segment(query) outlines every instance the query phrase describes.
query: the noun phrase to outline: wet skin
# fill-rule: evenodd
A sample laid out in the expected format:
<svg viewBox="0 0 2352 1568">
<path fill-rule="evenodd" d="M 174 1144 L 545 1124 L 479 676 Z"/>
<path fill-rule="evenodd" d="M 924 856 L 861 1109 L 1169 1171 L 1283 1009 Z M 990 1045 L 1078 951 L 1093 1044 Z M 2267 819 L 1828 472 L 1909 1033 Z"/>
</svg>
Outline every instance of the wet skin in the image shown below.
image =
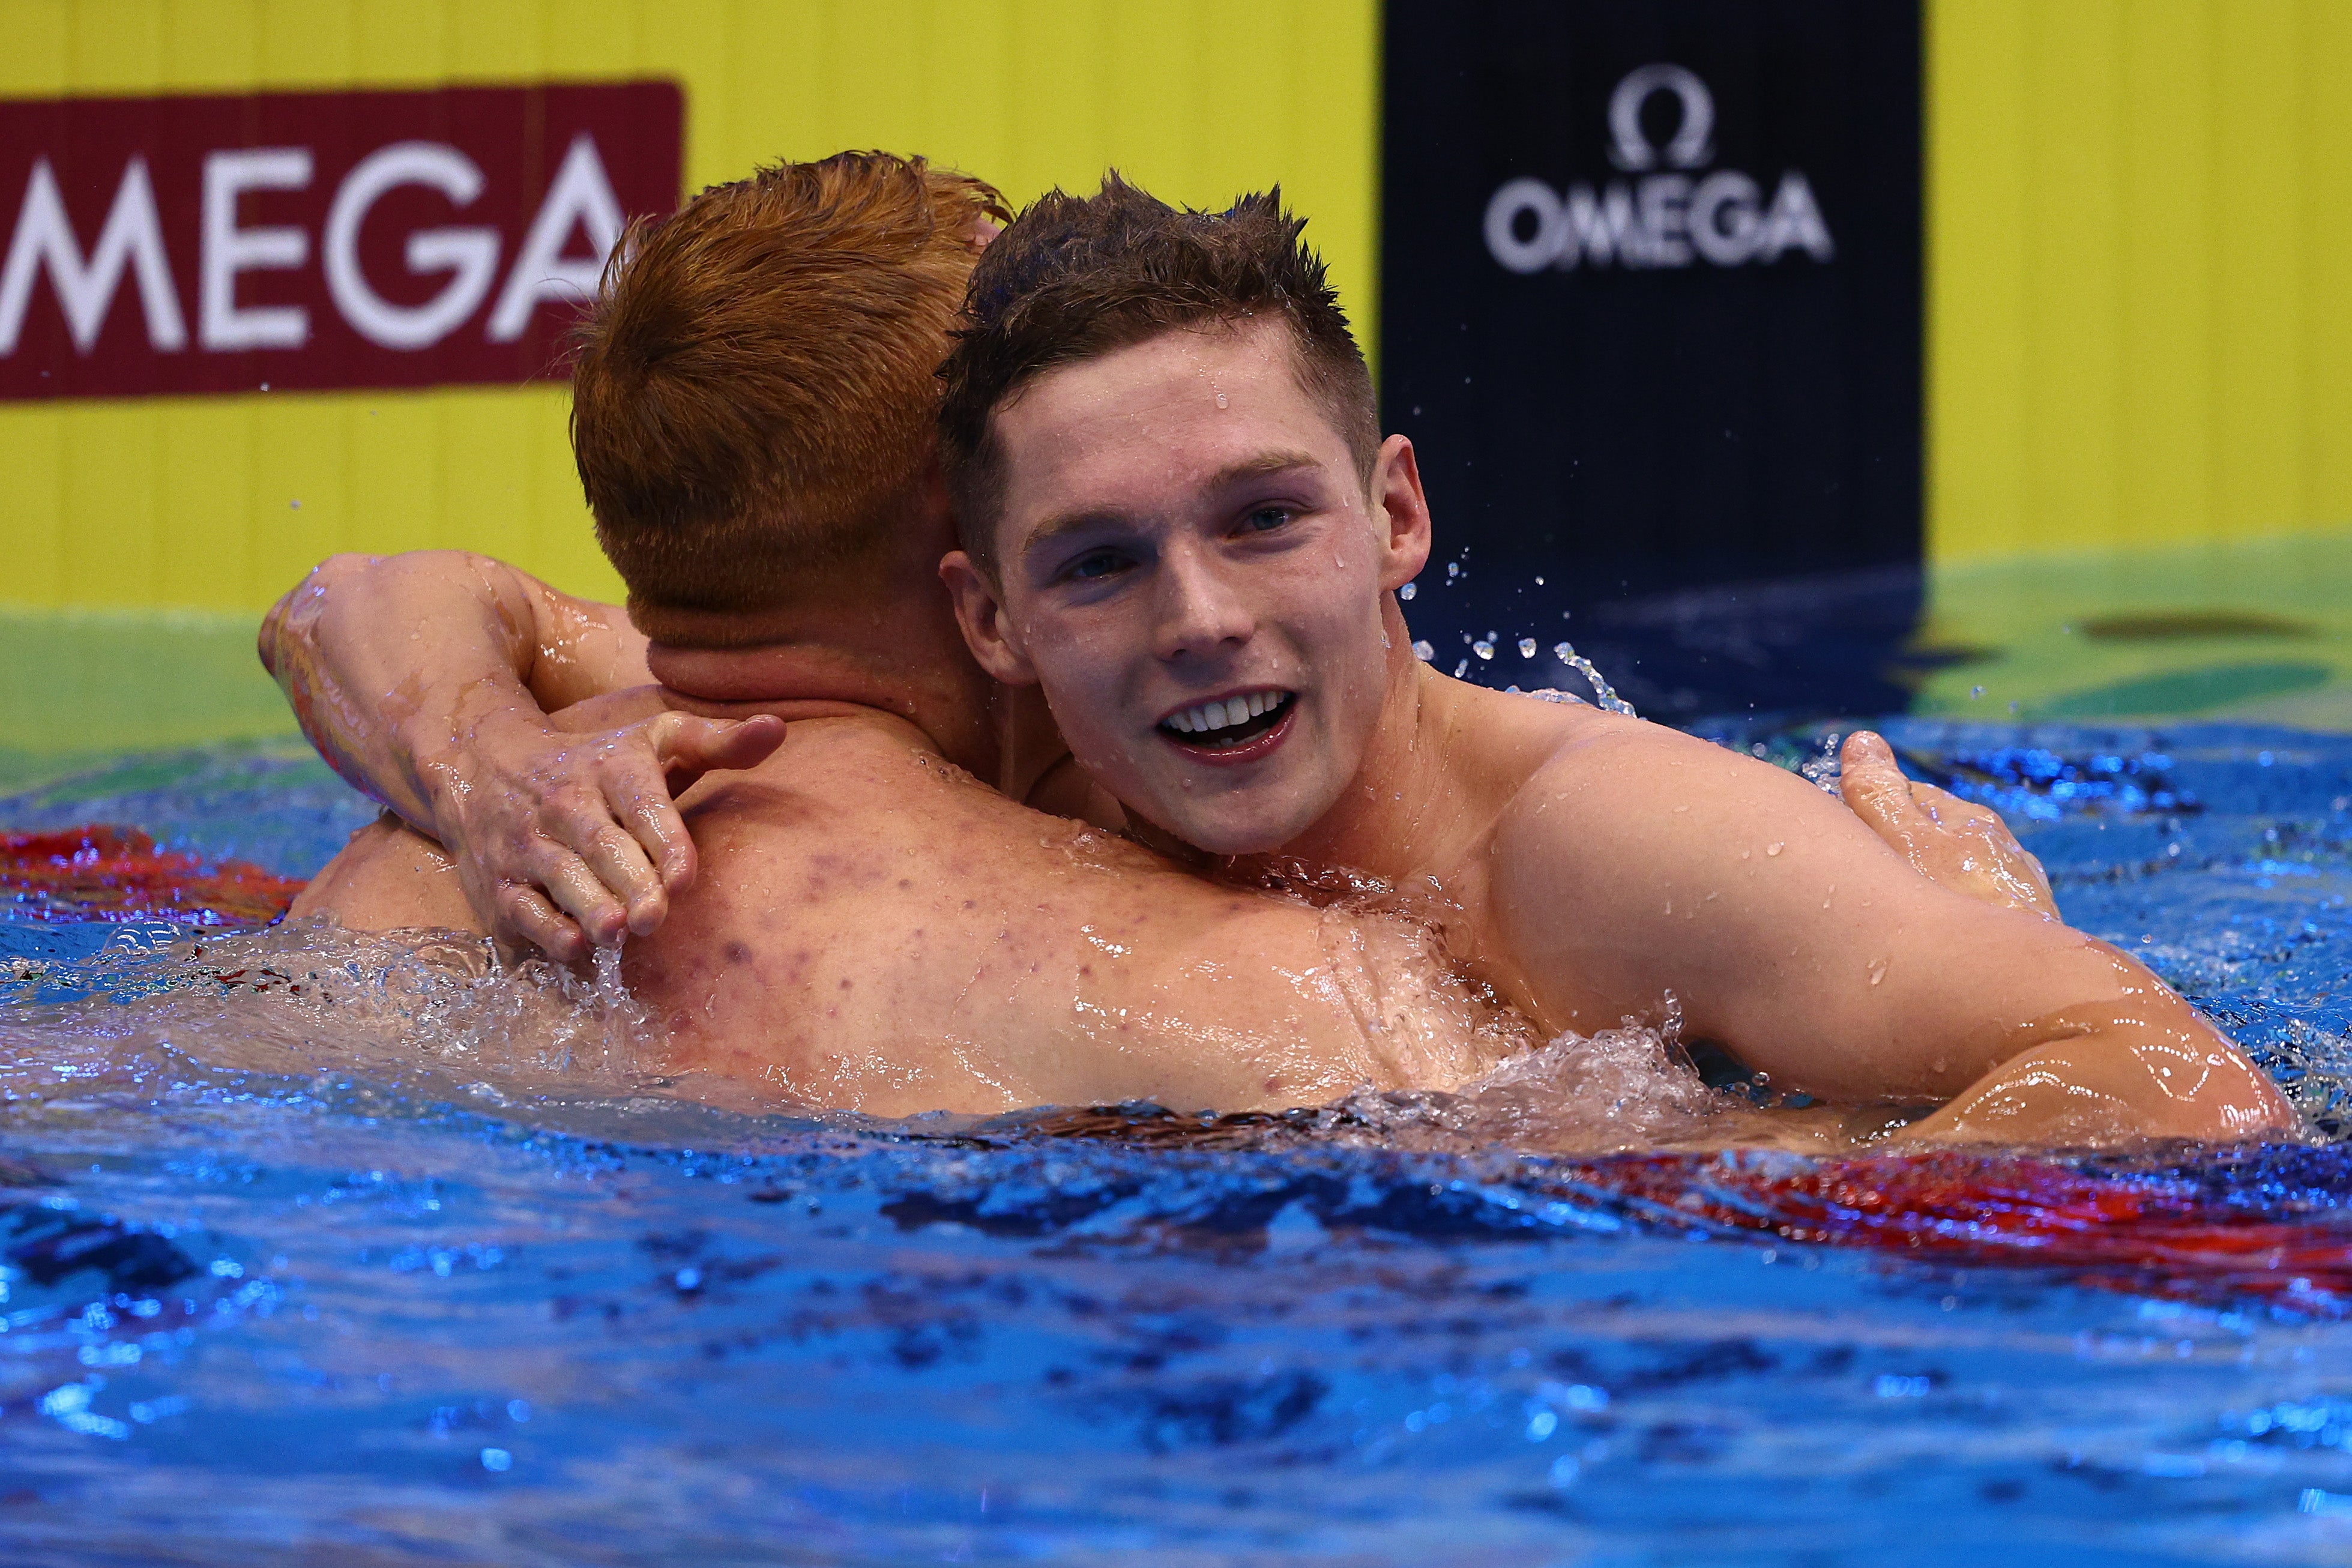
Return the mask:
<svg viewBox="0 0 2352 1568">
<path fill-rule="evenodd" d="M 1327 1102 L 1358 1087 L 1452 1088 L 1489 1067 L 1520 1037 L 1481 1030 L 1485 1016 L 1439 969 L 1421 929 L 1402 921 L 1345 916 L 1208 882 L 1133 844 L 1011 801 L 955 766 L 908 721 L 844 703 L 821 719 L 798 703 L 782 747 L 751 770 L 710 773 L 678 801 L 699 851 L 698 874 L 656 931 L 626 943 L 623 977 L 664 1026 L 662 1070 L 701 1097 L 753 1106 L 783 1101 L 887 1114 L 1151 1100 L 1180 1108 L 1248 1109 Z M 358 929 L 438 926 L 481 931 L 452 862 L 434 841 L 390 819 L 362 832 L 302 895 L 296 914 L 328 913 Z M 553 721 L 597 732 L 675 710 L 656 688 L 585 703 Z"/>
<path fill-rule="evenodd" d="M 1295 374 L 1286 329 L 1267 323 L 1175 331 L 1038 376 L 995 413 L 1006 478 L 992 577 L 959 553 L 942 566 L 974 656 L 1001 681 L 1040 683 L 1079 763 L 1133 812 L 1175 837 L 1224 855 L 1275 854 L 1370 873 L 1422 900 L 1456 954 L 1547 1030 L 1591 1031 L 1674 1003 L 1687 1026 L 1788 1086 L 1839 1100 L 1960 1099 L 1918 1128 L 1919 1136 L 2049 1142 L 2143 1135 L 2234 1138 L 2288 1129 L 2294 1120 L 2269 1080 L 2138 963 L 2033 911 L 1937 887 L 1832 798 L 1790 773 L 1661 727 L 1599 710 L 1494 693 L 1449 679 L 1413 658 L 1393 593 L 1427 562 L 1431 523 L 1409 440 L 1390 437 L 1366 485 L 1347 446 Z M 1229 708 L 1234 696 L 1272 699 L 1273 725 Z M 1226 731 L 1248 740 L 1230 756 L 1214 745 Z"/>
</svg>

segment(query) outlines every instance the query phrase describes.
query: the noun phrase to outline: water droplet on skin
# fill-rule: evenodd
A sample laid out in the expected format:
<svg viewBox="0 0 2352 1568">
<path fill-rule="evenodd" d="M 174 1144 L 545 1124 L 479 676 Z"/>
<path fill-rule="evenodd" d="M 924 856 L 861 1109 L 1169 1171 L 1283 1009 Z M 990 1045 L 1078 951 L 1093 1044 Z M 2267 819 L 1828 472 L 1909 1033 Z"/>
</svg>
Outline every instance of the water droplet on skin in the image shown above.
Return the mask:
<svg viewBox="0 0 2352 1568">
<path fill-rule="evenodd" d="M 1538 644 L 1533 637 L 1522 637 L 1517 644 L 1521 658 L 1530 659 L 1534 658 L 1538 650 Z"/>
<path fill-rule="evenodd" d="M 1409 581 L 1399 589 L 1399 598 L 1409 602 L 1417 595 L 1417 584 Z"/>
<path fill-rule="evenodd" d="M 1767 847 L 1767 855 L 1772 857 L 1777 857 L 1782 852 L 1785 847 L 1785 843 L 1776 842 Z"/>
<path fill-rule="evenodd" d="M 1429 641 L 1423 639 L 1413 642 L 1412 650 L 1416 658 L 1425 663 L 1433 659 L 1433 647 Z"/>
</svg>

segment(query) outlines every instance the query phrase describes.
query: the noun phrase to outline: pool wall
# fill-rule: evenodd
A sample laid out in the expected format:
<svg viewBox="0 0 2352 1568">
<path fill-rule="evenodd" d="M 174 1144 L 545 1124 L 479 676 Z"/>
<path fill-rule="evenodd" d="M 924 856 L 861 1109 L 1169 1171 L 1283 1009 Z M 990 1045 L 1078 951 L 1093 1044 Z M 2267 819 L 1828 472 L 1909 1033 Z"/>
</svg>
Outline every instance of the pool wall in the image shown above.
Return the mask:
<svg viewBox="0 0 2352 1568">
<path fill-rule="evenodd" d="M 2026 0 L 1928 0 L 1924 11 L 1927 248 L 1927 535 L 1933 630 L 1984 620 L 1955 587 L 2042 556 L 2080 561 L 2178 561 L 2144 590 L 2171 609 L 2231 592 L 2199 553 L 2352 525 L 2352 381 L 2334 373 L 2352 346 L 2352 16 L 2322 0 L 2192 5 L 2034 5 Z M 705 4 L 121 4 L 0 0 L 0 99 L 656 78 L 684 89 L 686 188 L 738 174 L 760 160 L 866 144 L 918 150 L 997 178 L 1017 202 L 1054 184 L 1084 185 L 1112 163 L 1171 197 L 1207 205 L 1276 179 L 1306 213 L 1368 342 L 1377 341 L 1381 9 L 1361 0 L 1136 5 L 974 0 L 950 7 L 814 0 L 751 8 Z M 326 552 L 465 544 L 514 559 L 568 589 L 609 595 L 617 586 L 590 538 L 564 439 L 564 392 L 541 385 L 26 401 L 0 404 L 0 604 L 24 609 L 174 609 L 249 617 Z"/>
</svg>

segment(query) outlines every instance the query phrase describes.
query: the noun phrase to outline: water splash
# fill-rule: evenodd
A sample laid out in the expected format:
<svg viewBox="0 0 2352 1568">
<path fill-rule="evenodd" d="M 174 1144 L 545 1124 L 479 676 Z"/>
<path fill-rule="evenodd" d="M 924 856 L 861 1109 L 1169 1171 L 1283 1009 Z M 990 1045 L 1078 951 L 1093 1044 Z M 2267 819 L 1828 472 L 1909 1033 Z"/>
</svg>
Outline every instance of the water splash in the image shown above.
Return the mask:
<svg viewBox="0 0 2352 1568">
<path fill-rule="evenodd" d="M 351 932 L 324 919 L 302 919 L 251 934 L 187 936 L 165 927 L 121 929 L 83 961 L 25 963 L 0 996 L 0 1095 L 43 1094 L 43 1085 L 93 1080 L 140 1083 L 177 1064 L 271 1073 L 355 1072 L 426 1090 L 509 1100 L 548 1094 L 634 1093 L 658 1069 L 662 1055 L 654 1016 L 625 990 L 618 949 L 601 950 L 587 978 L 537 958 L 507 965 L 485 939 L 452 931 Z"/>
<path fill-rule="evenodd" d="M 1815 786 L 1833 796 L 1839 795 L 1842 773 L 1841 735 L 1832 731 L 1822 736 L 1815 754 L 1799 765 L 1798 772 Z"/>
<path fill-rule="evenodd" d="M 1579 654 L 1570 642 L 1564 640 L 1553 646 L 1553 653 L 1560 661 L 1582 674 L 1594 689 L 1596 705 L 1609 711 L 1631 717 L 1637 716 L 1632 705 L 1622 699 L 1590 659 Z"/>
</svg>

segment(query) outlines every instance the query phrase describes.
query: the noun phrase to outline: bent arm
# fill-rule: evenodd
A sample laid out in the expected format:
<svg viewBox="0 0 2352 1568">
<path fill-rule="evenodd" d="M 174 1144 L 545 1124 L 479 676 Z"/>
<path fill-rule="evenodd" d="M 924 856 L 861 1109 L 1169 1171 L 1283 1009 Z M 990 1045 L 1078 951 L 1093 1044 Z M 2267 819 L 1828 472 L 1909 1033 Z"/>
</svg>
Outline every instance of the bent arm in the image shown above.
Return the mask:
<svg viewBox="0 0 2352 1568">
<path fill-rule="evenodd" d="M 500 562 L 463 552 L 419 552 L 392 556 L 339 555 L 323 562 L 273 607 L 262 625 L 260 659 L 284 690 L 308 738 L 345 779 L 428 834 L 437 829 L 436 799 L 462 784 L 467 763 L 485 728 L 546 731 L 546 714 L 594 696 L 649 683 L 645 641 L 617 607 L 570 597 Z"/>
<path fill-rule="evenodd" d="M 1832 798 L 1776 768 L 1652 726 L 1624 725 L 1561 754 L 1538 773 L 1506 816 L 1496 847 L 1496 910 L 1549 1023 L 1588 1031 L 1675 995 L 1692 1035 L 1715 1040 L 1780 1085 L 1838 1101 L 1958 1100 L 1919 1127 L 1917 1136 L 2054 1142 L 2136 1135 L 2235 1138 L 2292 1127 L 2294 1119 L 2275 1088 L 2197 1013 L 2133 959 L 2030 910 L 1998 907 L 1929 882 Z"/>
<path fill-rule="evenodd" d="M 616 607 L 574 598 L 488 557 L 452 551 L 382 557 L 337 556 L 315 570 L 265 619 L 258 650 L 312 742 L 338 773 L 447 849 L 476 915 L 503 942 L 528 942 L 562 959 L 655 927 L 695 874 L 694 847 L 672 802 L 672 789 L 711 768 L 748 766 L 774 749 L 783 727 L 772 718 L 733 723 L 663 711 L 657 700 L 596 721 L 596 732 L 549 719 L 625 689 L 649 689 L 646 640 Z"/>
</svg>

